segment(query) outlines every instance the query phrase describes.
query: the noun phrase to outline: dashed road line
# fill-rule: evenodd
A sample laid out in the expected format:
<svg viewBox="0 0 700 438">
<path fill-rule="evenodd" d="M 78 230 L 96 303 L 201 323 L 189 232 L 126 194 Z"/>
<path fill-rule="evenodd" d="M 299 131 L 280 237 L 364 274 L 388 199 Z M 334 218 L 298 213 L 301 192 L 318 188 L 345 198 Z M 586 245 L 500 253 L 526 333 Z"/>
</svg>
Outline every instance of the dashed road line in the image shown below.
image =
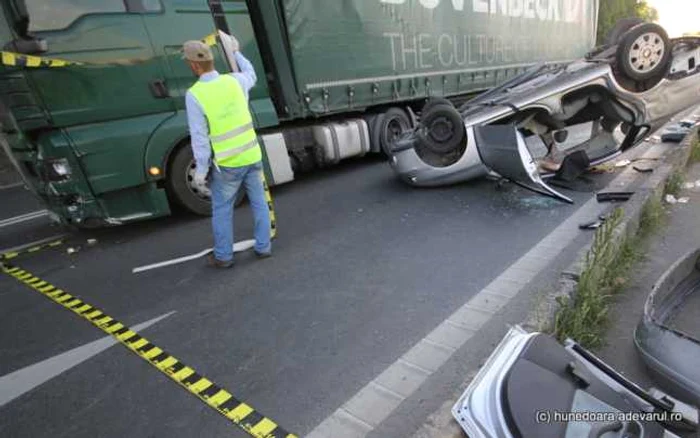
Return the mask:
<svg viewBox="0 0 700 438">
<path fill-rule="evenodd" d="M 3 228 L 15 225 L 47 216 L 49 214 L 47 210 L 40 210 L 1 220 L 0 221 L 0 228 Z"/>
<path fill-rule="evenodd" d="M 198 373 L 178 359 L 155 345 L 122 323 L 80 299 L 18 267 L 2 264 L 3 272 L 30 287 L 86 320 L 114 338 L 131 351 L 174 381 L 186 390 L 255 438 L 298 438 L 273 421 L 258 412 L 248 404 L 237 399 L 229 392 Z"/>
</svg>

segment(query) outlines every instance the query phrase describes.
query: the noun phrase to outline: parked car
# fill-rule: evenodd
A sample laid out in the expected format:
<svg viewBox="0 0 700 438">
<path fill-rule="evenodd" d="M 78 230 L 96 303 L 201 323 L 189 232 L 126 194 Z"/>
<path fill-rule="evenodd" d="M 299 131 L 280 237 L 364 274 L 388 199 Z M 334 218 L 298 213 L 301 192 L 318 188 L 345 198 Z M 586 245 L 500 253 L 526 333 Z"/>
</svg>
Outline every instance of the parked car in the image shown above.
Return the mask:
<svg viewBox="0 0 700 438">
<path fill-rule="evenodd" d="M 545 180 L 553 175 L 564 158 L 574 152 L 585 153 L 586 165 L 597 165 L 642 142 L 648 133 L 659 127 L 680 111 L 700 101 L 700 36 L 669 39 L 663 28 L 655 24 L 622 19 L 609 35 L 606 44 L 596 48 L 583 59 L 561 66 L 538 66 L 456 108 L 444 99 L 429 100 L 423 108 L 418 126 L 402 136 L 391 151 L 390 165 L 402 180 L 414 186 L 436 186 L 456 183 L 480 177 L 492 172 L 525 187 L 568 202 L 572 201 L 546 184 Z M 588 134 L 561 152 L 558 146 L 567 142 L 570 130 L 588 128 Z M 536 147 L 549 152 L 534 159 Z M 549 168 L 540 165 L 549 163 Z"/>
</svg>

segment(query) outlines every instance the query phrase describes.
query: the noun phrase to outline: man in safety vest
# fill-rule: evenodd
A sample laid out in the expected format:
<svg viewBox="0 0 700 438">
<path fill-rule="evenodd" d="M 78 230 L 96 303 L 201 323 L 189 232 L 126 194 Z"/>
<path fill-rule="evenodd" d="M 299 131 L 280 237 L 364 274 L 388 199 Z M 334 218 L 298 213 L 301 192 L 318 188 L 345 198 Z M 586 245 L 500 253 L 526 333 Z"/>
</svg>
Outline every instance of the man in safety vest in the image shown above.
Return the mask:
<svg viewBox="0 0 700 438">
<path fill-rule="evenodd" d="M 248 105 L 248 92 L 255 85 L 257 78 L 252 65 L 240 52 L 236 38 L 231 38 L 236 61 L 241 71 L 236 73 L 221 75 L 214 69 L 214 59 L 211 47 L 200 41 L 189 41 L 184 44 L 184 56 L 198 80 L 186 93 L 186 107 L 192 148 L 196 164 L 194 184 L 200 187 L 205 186 L 211 168 L 212 221 L 214 241 L 214 252 L 208 256 L 208 264 L 218 268 L 228 268 L 233 266 L 233 216 L 234 204 L 240 185 L 244 186 L 254 217 L 255 252 L 258 257 L 265 258 L 271 256 L 270 215 L 266 201 L 262 177 L 262 154 L 257 139 Z"/>
</svg>

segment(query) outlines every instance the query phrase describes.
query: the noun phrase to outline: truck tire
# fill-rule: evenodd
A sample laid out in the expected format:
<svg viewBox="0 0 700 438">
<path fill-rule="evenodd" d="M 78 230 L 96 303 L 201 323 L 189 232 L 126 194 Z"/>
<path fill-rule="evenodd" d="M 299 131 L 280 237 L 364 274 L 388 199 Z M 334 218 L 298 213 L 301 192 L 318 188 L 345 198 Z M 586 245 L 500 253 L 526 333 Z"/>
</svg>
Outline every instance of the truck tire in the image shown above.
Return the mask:
<svg viewBox="0 0 700 438">
<path fill-rule="evenodd" d="M 623 35 L 629 30 L 637 25 L 645 23 L 645 21 L 639 18 L 624 18 L 618 20 L 615 24 L 613 28 L 607 34 L 604 41 L 604 45 L 609 46 L 617 45 L 620 41 Z"/>
<path fill-rule="evenodd" d="M 189 212 L 204 216 L 211 216 L 211 203 L 210 196 L 200 192 L 192 184 L 193 176 L 195 165 L 192 151 L 189 142 L 180 147 L 175 151 L 170 164 L 166 180 L 166 188 L 169 198 Z M 246 197 L 244 189 L 241 187 L 238 192 L 234 205 L 237 208 L 244 204 Z"/>
<path fill-rule="evenodd" d="M 379 114 L 376 118 L 372 128 L 372 143 L 379 146 L 381 151 L 389 158 L 392 154 L 392 147 L 394 142 L 404 133 L 412 129 L 412 125 L 410 117 L 403 109 L 393 107 L 388 109 L 385 113 Z"/>
<path fill-rule="evenodd" d="M 651 79 L 660 78 L 667 71 L 671 55 L 671 48 L 667 34 L 662 27 L 653 23 L 643 23 L 632 28 L 624 34 L 619 44 L 616 55 L 617 67 L 622 75 L 636 82 L 646 81 Z"/>
<path fill-rule="evenodd" d="M 166 178 L 166 188 L 169 198 L 188 211 L 199 215 L 206 216 L 211 215 L 211 204 L 210 197 L 205 194 L 200 192 L 193 185 L 194 165 L 194 159 L 191 147 L 189 141 L 178 148 L 174 153 L 169 166 Z"/>
</svg>

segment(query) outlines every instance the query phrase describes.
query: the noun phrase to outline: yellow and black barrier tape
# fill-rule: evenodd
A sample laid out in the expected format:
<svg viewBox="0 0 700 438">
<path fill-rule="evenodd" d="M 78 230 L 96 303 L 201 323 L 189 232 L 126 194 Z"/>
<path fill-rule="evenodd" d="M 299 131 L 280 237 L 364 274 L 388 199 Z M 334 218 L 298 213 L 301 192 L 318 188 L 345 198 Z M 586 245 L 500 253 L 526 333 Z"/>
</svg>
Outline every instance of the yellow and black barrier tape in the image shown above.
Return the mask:
<svg viewBox="0 0 700 438">
<path fill-rule="evenodd" d="M 72 66 L 83 66 L 98 65 L 102 66 L 110 64 L 109 62 L 97 64 L 42 57 L 41 56 L 29 55 L 6 51 L 0 51 L 1 64 L 9 67 L 28 68 L 58 68 Z M 210 46 L 215 46 L 217 43 L 217 34 L 213 33 L 201 39 L 201 41 Z"/>
<path fill-rule="evenodd" d="M 2 271 L 30 287 L 86 320 L 117 340 L 123 345 L 208 405 L 255 438 L 297 438 L 297 436 L 288 432 L 273 421 L 258 412 L 249 405 L 235 398 L 232 394 L 196 372 L 196 371 L 165 351 L 156 346 L 143 337 L 126 326 L 93 306 L 20 268 L 3 264 Z"/>
<path fill-rule="evenodd" d="M 13 259 L 18 257 L 24 254 L 29 254 L 38 252 L 45 249 L 58 247 L 66 242 L 62 239 L 58 239 L 53 241 L 37 245 L 31 246 L 25 249 L 11 251 L 4 253 L 0 254 L 0 262 Z"/>
<path fill-rule="evenodd" d="M 270 218 L 270 229 L 271 227 L 270 234 L 271 238 L 275 238 L 277 233 L 276 217 L 275 214 L 273 202 L 270 191 L 269 186 L 265 177 L 262 173 L 262 180 L 265 194 L 265 198 L 268 206 Z"/>
<path fill-rule="evenodd" d="M 80 62 L 70 61 L 59 59 L 48 58 L 11 52 L 1 51 L 0 55 L 2 59 L 2 65 L 17 67 L 38 68 L 51 68 L 64 67 L 74 65 L 83 65 Z"/>
</svg>

